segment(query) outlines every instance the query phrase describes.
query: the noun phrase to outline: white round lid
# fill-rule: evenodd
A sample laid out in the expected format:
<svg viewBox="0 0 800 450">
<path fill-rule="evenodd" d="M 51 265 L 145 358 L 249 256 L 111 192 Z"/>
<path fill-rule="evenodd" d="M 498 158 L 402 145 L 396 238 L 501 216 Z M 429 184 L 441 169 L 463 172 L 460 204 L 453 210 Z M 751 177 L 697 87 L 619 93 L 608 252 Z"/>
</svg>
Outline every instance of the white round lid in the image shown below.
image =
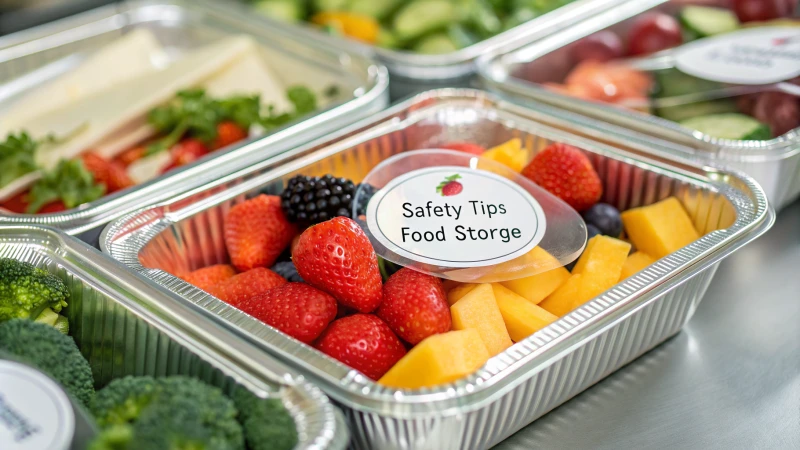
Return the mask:
<svg viewBox="0 0 800 450">
<path fill-rule="evenodd" d="M 66 394 L 55 382 L 43 374 L 23 364 L 0 359 L 0 447 L 4 450 L 67 450 L 70 446 L 74 431 L 75 419 L 71 404 Z"/>
</svg>

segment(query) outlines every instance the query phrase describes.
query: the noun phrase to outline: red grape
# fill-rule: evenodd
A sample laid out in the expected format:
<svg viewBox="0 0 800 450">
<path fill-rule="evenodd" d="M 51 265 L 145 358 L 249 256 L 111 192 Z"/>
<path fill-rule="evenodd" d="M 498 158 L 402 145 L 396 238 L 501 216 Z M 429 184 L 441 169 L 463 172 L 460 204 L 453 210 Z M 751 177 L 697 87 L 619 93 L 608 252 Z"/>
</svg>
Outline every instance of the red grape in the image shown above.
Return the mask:
<svg viewBox="0 0 800 450">
<path fill-rule="evenodd" d="M 755 104 L 753 111 L 753 115 L 756 119 L 769 125 L 774 136 L 779 136 L 799 126 L 800 126 L 800 100 L 796 97 L 790 94 L 775 92 L 765 92 L 760 94 Z"/>
<path fill-rule="evenodd" d="M 646 13 L 638 18 L 633 24 L 628 34 L 629 48 L 630 55 L 645 55 L 677 46 L 682 44 L 682 38 L 681 27 L 675 18 L 663 13 Z"/>
<path fill-rule="evenodd" d="M 609 30 L 605 30 L 593 34 L 575 43 L 571 50 L 571 54 L 575 62 L 580 62 L 588 60 L 594 60 L 604 62 L 614 59 L 619 58 L 623 56 L 623 45 L 621 40 L 617 34 Z"/>
<path fill-rule="evenodd" d="M 740 21 L 744 22 L 757 21 L 764 21 L 790 16 L 796 6 L 796 0 L 733 0 L 733 8 Z"/>
</svg>

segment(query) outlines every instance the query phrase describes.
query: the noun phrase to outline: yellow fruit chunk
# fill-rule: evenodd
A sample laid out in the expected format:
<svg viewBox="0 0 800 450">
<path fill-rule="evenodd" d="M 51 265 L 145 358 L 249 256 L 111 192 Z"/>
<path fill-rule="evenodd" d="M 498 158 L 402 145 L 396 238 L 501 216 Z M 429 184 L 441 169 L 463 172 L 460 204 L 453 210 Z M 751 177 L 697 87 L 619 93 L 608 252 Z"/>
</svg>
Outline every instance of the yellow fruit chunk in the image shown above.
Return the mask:
<svg viewBox="0 0 800 450">
<path fill-rule="evenodd" d="M 482 366 L 490 357 L 489 352 L 476 329 L 466 329 L 432 335 L 422 341 L 415 346 L 386 373 L 378 382 L 383 385 L 398 388 L 415 388 L 430 387 L 454 381 L 470 374 Z"/>
<path fill-rule="evenodd" d="M 522 340 L 556 320 L 559 318 L 544 309 L 532 303 L 499 283 L 493 283 L 492 285 L 497 304 L 502 316 L 511 339 L 515 342 Z"/>
<path fill-rule="evenodd" d="M 485 344 L 491 356 L 496 355 L 512 345 L 511 340 L 494 296 L 491 284 L 479 284 L 451 306 L 452 326 L 454 330 L 460 330 L 472 328 L 477 330 Z"/>
<path fill-rule="evenodd" d="M 690 218 L 677 198 L 670 197 L 662 201 L 648 206 L 633 209 L 623 212 L 621 216 L 628 237 L 638 249 L 648 254 L 654 258 L 659 259 L 697 240 L 700 236 L 694 227 Z"/>
<path fill-rule="evenodd" d="M 447 300 L 449 305 L 451 306 L 454 304 L 477 286 L 477 284 L 463 284 L 450 290 L 447 294 Z"/>
<path fill-rule="evenodd" d="M 621 281 L 637 273 L 655 262 L 655 259 L 643 252 L 637 251 L 629 256 L 624 263 L 620 277 L 620 281 Z"/>
<path fill-rule="evenodd" d="M 535 305 L 539 303 L 565 282 L 570 276 L 570 272 L 563 267 L 557 267 L 557 268 L 546 272 L 523 278 L 501 282 L 502 285 L 519 295 L 523 297 L 528 301 Z"/>
<path fill-rule="evenodd" d="M 563 316 L 581 304 L 582 302 L 578 303 L 579 292 L 581 285 L 582 275 L 578 274 L 572 274 L 570 278 L 548 297 L 538 304 L 538 306 L 559 317 Z"/>
<path fill-rule="evenodd" d="M 572 274 L 584 274 L 584 283 L 590 280 L 604 288 L 600 292 L 608 289 L 617 283 L 623 266 L 631 249 L 631 244 L 621 240 L 602 235 L 598 235 L 589 240 L 586 248 L 573 269 Z"/>
<path fill-rule="evenodd" d="M 528 152 L 522 148 L 520 139 L 516 138 L 492 148 L 483 153 L 481 157 L 490 159 L 503 164 L 509 167 L 516 172 L 520 172 L 525 166 L 528 159 Z"/>
</svg>

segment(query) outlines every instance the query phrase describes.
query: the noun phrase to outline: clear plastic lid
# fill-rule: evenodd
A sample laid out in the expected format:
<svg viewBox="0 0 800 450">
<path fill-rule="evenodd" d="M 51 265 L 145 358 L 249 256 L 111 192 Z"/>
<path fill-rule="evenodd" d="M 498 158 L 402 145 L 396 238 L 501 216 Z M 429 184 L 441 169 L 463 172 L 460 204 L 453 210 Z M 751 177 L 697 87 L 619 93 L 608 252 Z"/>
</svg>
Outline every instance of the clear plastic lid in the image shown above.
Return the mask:
<svg viewBox="0 0 800 450">
<path fill-rule="evenodd" d="M 578 258 L 586 243 L 587 231 L 583 220 L 573 208 L 505 165 L 469 154 L 450 150 L 427 149 L 402 153 L 383 161 L 366 176 L 356 193 L 353 205 L 362 204 L 365 196 L 371 195 L 364 217 L 359 218 L 378 255 L 391 262 L 446 279 L 469 283 L 506 281 L 542 273 L 570 263 Z"/>
</svg>

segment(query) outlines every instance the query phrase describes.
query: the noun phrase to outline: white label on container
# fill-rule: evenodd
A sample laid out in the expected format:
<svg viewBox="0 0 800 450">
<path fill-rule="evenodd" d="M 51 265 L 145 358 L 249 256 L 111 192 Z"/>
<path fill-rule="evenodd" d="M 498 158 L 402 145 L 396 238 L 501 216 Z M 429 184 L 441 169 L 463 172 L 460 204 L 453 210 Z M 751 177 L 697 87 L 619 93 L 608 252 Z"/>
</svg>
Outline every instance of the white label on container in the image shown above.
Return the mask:
<svg viewBox="0 0 800 450">
<path fill-rule="evenodd" d="M 397 177 L 380 190 L 368 204 L 367 224 L 374 237 L 389 250 L 404 258 L 423 263 L 455 268 L 481 267 L 509 261 L 526 253 L 535 247 L 543 237 L 546 227 L 546 220 L 541 206 L 527 191 L 512 181 L 490 172 L 457 166 L 443 166 L 416 170 Z"/>
<path fill-rule="evenodd" d="M 783 81 L 800 76 L 800 29 L 788 27 L 764 27 L 745 30 L 699 40 L 681 47 L 676 53 L 676 67 L 683 72 L 696 77 L 719 82 L 749 85 L 768 84 Z"/>
<path fill-rule="evenodd" d="M 27 366 L 16 362 L 1 360 L 0 365 L 0 447 L 4 450 L 39 450 L 43 449 L 64 450 L 69 448 L 74 432 L 75 420 L 70 402 L 65 393 L 50 378 Z"/>
</svg>

